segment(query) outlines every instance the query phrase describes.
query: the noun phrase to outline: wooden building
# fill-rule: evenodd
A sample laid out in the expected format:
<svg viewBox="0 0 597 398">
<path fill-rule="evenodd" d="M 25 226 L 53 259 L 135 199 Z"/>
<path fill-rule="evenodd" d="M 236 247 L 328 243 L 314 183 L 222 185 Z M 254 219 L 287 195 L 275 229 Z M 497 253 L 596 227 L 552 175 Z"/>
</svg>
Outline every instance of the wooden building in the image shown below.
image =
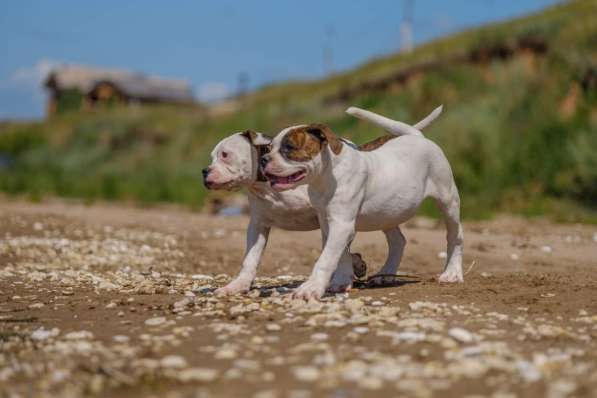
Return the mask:
<svg viewBox="0 0 597 398">
<path fill-rule="evenodd" d="M 118 69 L 104 69 L 84 66 L 68 65 L 54 69 L 49 75 L 44 85 L 50 92 L 47 109 L 48 116 L 62 109 L 91 109 L 100 104 L 160 103 L 168 103 L 189 104 L 194 102 L 192 91 L 189 84 L 183 80 L 164 79 Z"/>
</svg>

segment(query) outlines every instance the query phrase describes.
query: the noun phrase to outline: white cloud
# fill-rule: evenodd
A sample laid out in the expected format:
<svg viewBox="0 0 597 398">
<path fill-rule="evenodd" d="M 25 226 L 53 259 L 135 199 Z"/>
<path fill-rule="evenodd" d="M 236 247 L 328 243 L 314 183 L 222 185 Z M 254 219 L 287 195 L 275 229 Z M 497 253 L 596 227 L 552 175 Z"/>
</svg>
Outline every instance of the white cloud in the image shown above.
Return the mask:
<svg viewBox="0 0 597 398">
<path fill-rule="evenodd" d="M 44 112 L 46 98 L 46 94 L 43 88 L 43 83 L 53 68 L 61 64 L 61 62 L 49 59 L 43 58 L 32 65 L 28 66 L 23 66 L 16 69 L 5 78 L 0 79 L 0 118 L 13 117 L 27 118 L 34 117 L 41 117 Z"/>
<path fill-rule="evenodd" d="M 53 68 L 61 64 L 60 62 L 44 58 L 37 61 L 34 65 L 28 66 L 23 66 L 16 69 L 9 77 L 5 84 L 13 86 L 17 86 L 31 88 L 40 88 L 46 78 Z"/>
<path fill-rule="evenodd" d="M 207 82 L 199 85 L 196 91 L 198 99 L 202 101 L 209 102 L 215 102 L 223 100 L 230 96 L 232 92 L 230 88 L 227 84 L 219 82 Z"/>
</svg>

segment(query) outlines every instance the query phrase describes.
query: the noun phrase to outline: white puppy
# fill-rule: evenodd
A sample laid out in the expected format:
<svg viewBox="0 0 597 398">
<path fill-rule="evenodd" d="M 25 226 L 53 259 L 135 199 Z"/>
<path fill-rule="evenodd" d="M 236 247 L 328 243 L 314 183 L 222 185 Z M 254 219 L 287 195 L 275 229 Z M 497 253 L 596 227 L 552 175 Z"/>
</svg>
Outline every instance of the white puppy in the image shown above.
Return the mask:
<svg viewBox="0 0 597 398">
<path fill-rule="evenodd" d="M 306 185 L 282 192 L 273 189 L 261 173 L 259 163 L 263 155 L 270 150 L 271 137 L 249 130 L 226 138 L 217 144 L 211 154 L 212 164 L 203 170 L 204 184 L 209 189 L 223 189 L 230 190 L 244 187 L 248 189 L 250 212 L 250 222 L 247 230 L 246 249 L 245 255 L 239 275 L 225 287 L 218 289 L 218 294 L 233 294 L 249 290 L 256 275 L 256 271 L 268 239 L 269 232 L 272 226 L 287 230 L 304 231 L 319 229 L 319 222 L 317 213 L 311 202 Z M 338 259 L 341 265 L 342 274 L 335 275 L 330 285 L 330 291 L 340 291 L 348 289 L 352 286 L 353 268 L 363 270 L 365 266 L 358 254 L 351 255 L 347 244 Z M 395 231 L 389 230 L 386 234 L 389 247 L 388 263 L 394 262 L 403 245 Z M 419 129 L 425 128 L 442 112 L 439 108 L 415 125 Z M 399 129 L 394 129 L 393 134 L 401 134 L 404 129 L 402 125 Z M 347 141 L 347 146 L 354 145 Z"/>
<path fill-rule="evenodd" d="M 381 230 L 390 236 L 387 241 L 393 242 L 388 259 L 379 274 L 396 274 L 406 241 L 398 226 L 412 217 L 425 197 L 433 197 L 445 218 L 447 230 L 447 260 L 439 282 L 463 282 L 462 257 L 463 235 L 460 219 L 460 200 L 449 163 L 442 151 L 436 144 L 424 137 L 418 129 L 357 108 L 351 108 L 346 112 L 375 123 L 390 131 L 399 129 L 407 134 L 399 137 L 391 135 L 381 137 L 364 150 L 358 150 L 342 142 L 326 126 L 319 124 L 294 126 L 284 130 L 273 139 L 271 152 L 263 156 L 265 163 L 263 169 L 273 188 L 280 191 L 296 188 L 308 183 L 308 193 L 311 203 L 315 207 L 324 239 L 324 247 L 310 277 L 294 293 L 295 298 L 321 298 L 332 274 L 348 277 L 350 269 L 339 261 L 345 248 L 350 245 L 356 231 L 368 231 Z"/>
</svg>

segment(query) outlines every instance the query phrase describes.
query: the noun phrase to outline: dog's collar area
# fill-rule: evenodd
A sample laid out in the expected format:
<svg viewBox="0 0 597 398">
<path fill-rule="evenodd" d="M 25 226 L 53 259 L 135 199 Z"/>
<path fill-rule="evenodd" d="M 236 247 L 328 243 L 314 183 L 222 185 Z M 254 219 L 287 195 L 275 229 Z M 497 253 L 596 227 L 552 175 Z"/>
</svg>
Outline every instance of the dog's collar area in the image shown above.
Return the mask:
<svg viewBox="0 0 597 398">
<path fill-rule="evenodd" d="M 268 153 L 270 149 L 270 145 L 255 145 L 255 147 L 257 151 L 258 156 L 257 157 L 257 181 L 262 182 L 266 182 L 268 181 L 264 174 L 263 174 L 262 170 L 260 166 L 261 160 L 264 155 Z"/>
</svg>

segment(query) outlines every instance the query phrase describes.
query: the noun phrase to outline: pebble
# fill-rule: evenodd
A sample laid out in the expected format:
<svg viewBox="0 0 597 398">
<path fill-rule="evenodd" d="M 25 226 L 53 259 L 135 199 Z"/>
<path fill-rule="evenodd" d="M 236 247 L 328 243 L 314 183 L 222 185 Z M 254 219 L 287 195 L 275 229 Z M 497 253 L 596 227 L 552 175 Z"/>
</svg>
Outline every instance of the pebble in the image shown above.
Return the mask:
<svg viewBox="0 0 597 398">
<path fill-rule="evenodd" d="M 160 360 L 160 363 L 162 367 L 171 368 L 179 368 L 177 369 L 183 368 L 187 366 L 187 361 L 182 356 L 174 355 L 170 355 L 165 357 Z"/>
<path fill-rule="evenodd" d="M 155 318 L 150 318 L 146 320 L 145 319 L 145 324 L 149 326 L 157 326 L 162 324 L 166 322 L 166 318 L 164 317 L 153 317 Z"/>
<path fill-rule="evenodd" d="M 273 323 L 267 323 L 265 327 L 267 331 L 272 332 L 277 332 L 281 330 L 282 329 L 280 325 Z"/>
<path fill-rule="evenodd" d="M 543 245 L 541 248 L 541 251 L 545 253 L 551 253 L 553 251 L 552 247 L 547 245 Z"/>
<path fill-rule="evenodd" d="M 212 281 L 214 278 L 212 276 L 201 274 L 195 274 L 191 276 L 192 281 L 193 280 L 200 281 Z"/>
<path fill-rule="evenodd" d="M 355 327 L 354 329 L 353 327 L 353 332 L 354 332 L 358 334 L 365 334 L 369 333 L 369 328 L 367 327 Z"/>
<path fill-rule="evenodd" d="M 32 332 L 31 336 L 30 336 L 32 340 L 41 341 L 49 339 L 50 337 L 54 337 L 58 335 L 61 331 L 57 328 L 49 329 L 45 329 L 41 326 L 40 328 Z"/>
<path fill-rule="evenodd" d="M 82 331 L 76 331 L 68 333 L 63 337 L 68 340 L 76 340 L 91 339 L 95 336 L 91 332 L 84 330 L 80 330 Z"/>
<path fill-rule="evenodd" d="M 311 366 L 296 366 L 291 369 L 294 375 L 297 380 L 305 382 L 313 382 L 319 379 L 320 375 L 320 371 L 318 368 Z"/>
<path fill-rule="evenodd" d="M 227 348 L 223 348 L 216 352 L 217 353 L 213 356 L 217 359 L 231 359 L 237 357 L 237 352 L 233 349 Z"/>
<path fill-rule="evenodd" d="M 469 343 L 474 341 L 475 339 L 475 335 L 470 332 L 462 328 L 454 327 L 456 328 L 453 328 L 449 329 L 448 333 L 451 337 L 460 342 L 465 343 Z"/>
<path fill-rule="evenodd" d="M 98 289 L 102 290 L 111 291 L 116 290 L 120 287 L 119 286 L 115 284 L 105 280 L 102 280 L 98 285 Z"/>
<path fill-rule="evenodd" d="M 173 306 L 176 308 L 182 308 L 186 306 L 191 303 L 191 300 L 188 298 L 184 298 L 174 303 Z"/>
<path fill-rule="evenodd" d="M 262 390 L 264 391 L 259 391 L 254 394 L 253 393 L 253 398 L 277 398 L 278 396 L 278 394 L 273 390 Z"/>
<path fill-rule="evenodd" d="M 118 343 L 125 343 L 131 340 L 130 339 L 128 336 L 124 335 L 114 335 L 113 338 L 114 341 Z"/>
<path fill-rule="evenodd" d="M 329 337 L 330 336 L 326 333 L 315 333 L 311 335 L 311 339 L 315 341 L 324 341 L 328 339 Z"/>
</svg>

